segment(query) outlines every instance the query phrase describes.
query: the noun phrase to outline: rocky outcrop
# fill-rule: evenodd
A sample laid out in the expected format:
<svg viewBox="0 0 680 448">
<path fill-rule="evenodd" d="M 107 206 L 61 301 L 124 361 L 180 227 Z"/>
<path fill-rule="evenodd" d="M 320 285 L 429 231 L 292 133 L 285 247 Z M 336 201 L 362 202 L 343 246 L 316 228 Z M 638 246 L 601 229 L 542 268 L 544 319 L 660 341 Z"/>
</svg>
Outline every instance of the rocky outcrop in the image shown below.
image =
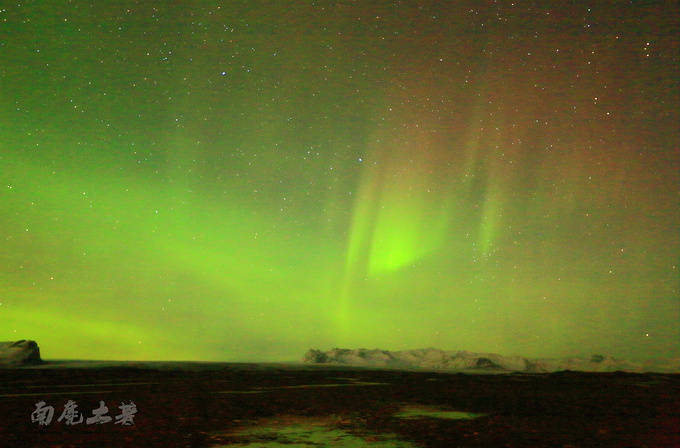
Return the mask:
<svg viewBox="0 0 680 448">
<path fill-rule="evenodd" d="M 35 341 L 29 340 L 21 340 L 13 342 L 0 342 L 0 367 L 17 366 L 37 364 L 43 363 L 42 362 L 38 345 Z"/>
</svg>

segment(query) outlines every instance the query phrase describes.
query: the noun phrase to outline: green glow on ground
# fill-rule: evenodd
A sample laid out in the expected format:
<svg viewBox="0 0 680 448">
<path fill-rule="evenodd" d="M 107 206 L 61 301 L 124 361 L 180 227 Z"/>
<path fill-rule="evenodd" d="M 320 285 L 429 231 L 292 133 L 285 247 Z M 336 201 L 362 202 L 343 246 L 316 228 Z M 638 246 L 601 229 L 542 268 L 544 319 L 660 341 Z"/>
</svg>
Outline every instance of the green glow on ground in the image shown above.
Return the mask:
<svg viewBox="0 0 680 448">
<path fill-rule="evenodd" d="M 440 419 L 464 420 L 473 419 L 486 415 L 484 414 L 456 411 L 447 411 L 439 409 L 416 406 L 407 406 L 393 416 L 395 417 L 405 419 L 433 418 Z"/>
<path fill-rule="evenodd" d="M 230 432 L 220 433 L 213 433 L 217 437 L 228 434 L 238 446 L 256 448 L 324 446 L 342 448 L 368 447 L 375 448 L 411 448 L 416 446 L 407 441 L 399 440 L 395 434 L 380 434 L 364 432 L 360 433 L 352 432 L 334 427 L 328 420 L 288 416 L 280 416 L 251 427 L 242 427 Z"/>
</svg>

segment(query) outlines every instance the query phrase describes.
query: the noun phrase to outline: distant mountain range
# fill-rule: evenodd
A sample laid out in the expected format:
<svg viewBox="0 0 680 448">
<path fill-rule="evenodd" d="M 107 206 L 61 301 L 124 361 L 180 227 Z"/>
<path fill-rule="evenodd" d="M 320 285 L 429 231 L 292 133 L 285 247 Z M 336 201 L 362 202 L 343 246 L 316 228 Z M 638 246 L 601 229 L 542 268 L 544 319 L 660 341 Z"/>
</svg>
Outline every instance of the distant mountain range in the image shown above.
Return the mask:
<svg viewBox="0 0 680 448">
<path fill-rule="evenodd" d="M 680 358 L 674 358 L 644 362 L 632 362 L 601 355 L 593 355 L 589 358 L 530 359 L 518 356 L 505 356 L 493 353 L 478 353 L 466 351 L 446 351 L 434 348 L 398 351 L 375 349 L 346 349 L 336 348 L 325 352 L 311 348 L 304 356 L 304 363 L 356 366 L 401 369 L 418 369 L 440 371 L 472 371 L 523 372 L 534 373 L 562 371 L 567 370 L 593 372 L 611 372 L 615 371 L 640 372 L 680 373 Z"/>
<path fill-rule="evenodd" d="M 335 348 L 328 351 L 310 349 L 304 356 L 304 362 L 310 364 L 338 365 L 409 370 L 492 372 L 518 372 L 537 373 L 563 371 L 567 370 L 589 372 L 612 372 L 616 371 L 637 372 L 680 373 L 680 358 L 671 358 L 651 360 L 647 362 L 633 362 L 602 355 L 593 355 L 589 358 L 579 358 L 533 359 L 516 356 L 505 356 L 493 353 L 480 353 L 465 351 L 446 351 L 434 348 L 398 351 L 375 349 L 349 349 Z M 30 340 L 0 342 L 0 368 L 43 364 L 37 342 Z"/>
</svg>

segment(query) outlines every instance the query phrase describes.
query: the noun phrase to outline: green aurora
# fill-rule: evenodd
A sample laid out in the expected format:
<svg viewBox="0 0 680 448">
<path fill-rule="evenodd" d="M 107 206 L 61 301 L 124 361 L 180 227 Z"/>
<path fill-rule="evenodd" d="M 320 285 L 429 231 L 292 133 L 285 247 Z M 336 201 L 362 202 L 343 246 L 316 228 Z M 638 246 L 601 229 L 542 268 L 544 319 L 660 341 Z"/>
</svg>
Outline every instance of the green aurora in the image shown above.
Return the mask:
<svg viewBox="0 0 680 448">
<path fill-rule="evenodd" d="M 680 203 L 678 4 L 556 4 L 445 2 L 99 2 L 87 1 L 13 2 L 0 11 L 0 340 L 35 339 L 45 358 L 254 361 L 298 360 L 308 347 L 442 348 L 549 357 L 602 353 L 633 359 L 680 355 Z"/>
</svg>

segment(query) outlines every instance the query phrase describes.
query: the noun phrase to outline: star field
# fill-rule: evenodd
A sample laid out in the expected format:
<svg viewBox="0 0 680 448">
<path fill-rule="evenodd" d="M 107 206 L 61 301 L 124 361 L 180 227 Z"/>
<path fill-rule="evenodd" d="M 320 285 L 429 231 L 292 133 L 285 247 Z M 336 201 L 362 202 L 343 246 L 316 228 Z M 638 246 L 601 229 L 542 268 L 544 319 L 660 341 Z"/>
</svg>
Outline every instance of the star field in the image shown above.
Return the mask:
<svg viewBox="0 0 680 448">
<path fill-rule="evenodd" d="M 20 1 L 0 7 L 0 340 L 36 339 L 47 358 L 222 360 L 296 360 L 308 347 L 378 347 L 396 350 L 431 346 L 534 356 L 609 354 L 634 359 L 680 355 L 679 180 L 678 6 L 671 2 L 408 2 L 160 2 Z"/>
</svg>

